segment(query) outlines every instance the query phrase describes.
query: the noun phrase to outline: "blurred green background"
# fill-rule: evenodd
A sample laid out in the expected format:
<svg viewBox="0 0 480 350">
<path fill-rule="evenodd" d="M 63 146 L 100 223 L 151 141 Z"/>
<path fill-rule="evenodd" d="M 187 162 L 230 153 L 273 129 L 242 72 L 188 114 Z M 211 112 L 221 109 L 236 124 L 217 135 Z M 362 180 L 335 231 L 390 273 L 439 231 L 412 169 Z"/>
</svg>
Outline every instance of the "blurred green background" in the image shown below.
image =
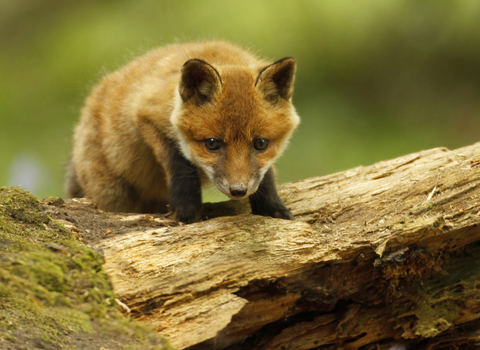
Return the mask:
<svg viewBox="0 0 480 350">
<path fill-rule="evenodd" d="M 154 47 L 170 43 L 209 39 L 226 39 L 247 47 L 270 60 L 292 55 L 299 61 L 294 102 L 303 121 L 278 165 L 279 183 L 331 173 L 430 148 L 443 146 L 453 149 L 480 141 L 480 2 L 476 1 L 328 0 L 247 0 L 241 1 L 207 0 L 200 1 L 134 0 L 113 1 L 25 0 L 0 0 L 0 185 L 20 185 L 40 196 L 63 196 L 63 172 L 70 153 L 72 130 L 84 100 L 92 86 L 104 75 Z"/>
</svg>

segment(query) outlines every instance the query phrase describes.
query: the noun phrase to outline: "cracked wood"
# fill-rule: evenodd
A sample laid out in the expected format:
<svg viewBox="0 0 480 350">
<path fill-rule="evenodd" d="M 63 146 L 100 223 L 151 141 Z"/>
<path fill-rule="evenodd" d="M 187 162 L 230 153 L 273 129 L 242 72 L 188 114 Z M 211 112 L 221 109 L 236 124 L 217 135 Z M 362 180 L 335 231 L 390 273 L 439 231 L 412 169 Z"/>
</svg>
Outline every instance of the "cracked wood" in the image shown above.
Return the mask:
<svg viewBox="0 0 480 350">
<path fill-rule="evenodd" d="M 392 344 L 418 344 L 435 350 L 446 344 L 465 344 L 480 340 L 480 276 L 479 272 L 480 212 L 480 143 L 454 151 L 438 148 L 330 175 L 280 186 L 280 195 L 296 217 L 295 222 L 250 215 L 246 202 L 230 202 L 205 205 L 204 216 L 211 219 L 188 225 L 174 225 L 168 218 L 137 215 L 123 218 L 151 223 L 139 224 L 126 232 L 101 240 L 98 245 L 104 252 L 106 270 L 111 277 L 117 297 L 130 308 L 132 317 L 142 320 L 169 337 L 178 349 L 312 349 L 323 345 L 325 349 L 386 349 Z M 456 339 L 452 331 L 460 334 Z"/>
</svg>

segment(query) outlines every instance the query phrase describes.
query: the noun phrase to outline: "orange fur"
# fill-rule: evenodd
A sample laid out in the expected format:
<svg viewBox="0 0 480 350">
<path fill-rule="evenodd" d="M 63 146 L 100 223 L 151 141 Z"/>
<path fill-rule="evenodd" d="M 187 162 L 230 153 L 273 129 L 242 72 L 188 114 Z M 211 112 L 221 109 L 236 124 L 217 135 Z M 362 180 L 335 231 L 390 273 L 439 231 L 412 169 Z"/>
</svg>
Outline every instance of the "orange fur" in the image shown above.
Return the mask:
<svg viewBox="0 0 480 350">
<path fill-rule="evenodd" d="M 93 90 L 87 100 L 74 134 L 73 153 L 65 187 L 69 196 L 84 196 L 95 200 L 99 208 L 110 211 L 133 212 L 166 212 L 169 199 L 169 182 L 174 181 L 168 159 L 173 147 L 180 150 L 182 155 L 196 166 L 202 183 L 212 181 L 223 192 L 229 195 L 229 188 L 234 184 L 245 184 L 248 188 L 247 196 L 255 192 L 264 174 L 281 154 L 299 119 L 291 103 L 295 64 L 292 58 L 272 65 L 227 42 L 209 42 L 171 45 L 152 51 L 121 69 L 106 76 Z M 204 140 L 214 138 L 222 141 L 222 152 L 212 152 L 206 148 Z M 269 147 L 263 152 L 256 152 L 251 144 L 258 138 L 269 139 Z M 285 84 L 281 79 L 291 79 Z"/>
</svg>

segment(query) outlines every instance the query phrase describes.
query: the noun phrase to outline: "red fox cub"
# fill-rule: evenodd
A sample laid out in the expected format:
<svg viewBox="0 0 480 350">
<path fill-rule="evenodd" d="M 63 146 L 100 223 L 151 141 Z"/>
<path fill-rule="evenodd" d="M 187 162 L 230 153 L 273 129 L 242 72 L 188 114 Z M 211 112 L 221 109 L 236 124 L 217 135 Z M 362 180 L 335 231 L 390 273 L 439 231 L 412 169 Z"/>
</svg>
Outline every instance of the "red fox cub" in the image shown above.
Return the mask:
<svg viewBox="0 0 480 350">
<path fill-rule="evenodd" d="M 152 51 L 121 69 L 106 76 L 93 90 L 87 100 L 74 134 L 73 155 L 67 171 L 66 192 L 71 197 L 86 197 L 95 201 L 99 208 L 107 211 L 153 213 L 165 212 L 169 209 L 178 221 L 189 223 L 197 221 L 201 208 L 201 185 L 212 181 L 220 191 L 233 199 L 249 198 L 253 214 L 289 219 L 295 219 L 278 196 L 274 179 L 273 164 L 283 151 L 293 131 L 299 123 L 299 118 L 291 102 L 297 61 L 288 57 L 271 64 L 227 42 L 210 42 L 172 45 Z"/>
</svg>

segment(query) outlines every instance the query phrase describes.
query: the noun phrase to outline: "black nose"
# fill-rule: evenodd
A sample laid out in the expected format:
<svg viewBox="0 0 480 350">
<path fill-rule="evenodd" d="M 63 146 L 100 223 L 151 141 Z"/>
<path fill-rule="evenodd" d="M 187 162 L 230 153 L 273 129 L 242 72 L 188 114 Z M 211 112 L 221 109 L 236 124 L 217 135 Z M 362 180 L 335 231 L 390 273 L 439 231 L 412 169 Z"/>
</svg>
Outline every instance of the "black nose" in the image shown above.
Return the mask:
<svg viewBox="0 0 480 350">
<path fill-rule="evenodd" d="M 245 185 L 239 184 L 235 184 L 230 187 L 230 194 L 235 197 L 242 197 L 246 195 L 247 191 L 247 189 Z"/>
</svg>

